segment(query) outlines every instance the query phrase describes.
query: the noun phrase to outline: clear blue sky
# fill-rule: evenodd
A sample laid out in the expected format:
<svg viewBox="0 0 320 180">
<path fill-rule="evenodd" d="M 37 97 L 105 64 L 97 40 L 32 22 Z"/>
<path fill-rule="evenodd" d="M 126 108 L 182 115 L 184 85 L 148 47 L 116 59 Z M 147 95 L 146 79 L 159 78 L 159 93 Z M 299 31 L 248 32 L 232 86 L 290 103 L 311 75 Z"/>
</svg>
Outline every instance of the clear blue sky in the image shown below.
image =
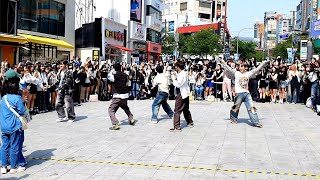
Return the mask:
<svg viewBox="0 0 320 180">
<path fill-rule="evenodd" d="M 296 7 L 301 0 L 228 0 L 228 27 L 233 37 L 237 35 L 239 31 L 243 28 L 253 28 L 254 24 L 257 20 L 263 22 L 264 12 L 269 11 L 274 11 L 280 14 L 292 15 L 291 11 L 296 10 Z M 253 37 L 253 30 L 246 30 L 241 32 L 240 37 Z"/>
</svg>

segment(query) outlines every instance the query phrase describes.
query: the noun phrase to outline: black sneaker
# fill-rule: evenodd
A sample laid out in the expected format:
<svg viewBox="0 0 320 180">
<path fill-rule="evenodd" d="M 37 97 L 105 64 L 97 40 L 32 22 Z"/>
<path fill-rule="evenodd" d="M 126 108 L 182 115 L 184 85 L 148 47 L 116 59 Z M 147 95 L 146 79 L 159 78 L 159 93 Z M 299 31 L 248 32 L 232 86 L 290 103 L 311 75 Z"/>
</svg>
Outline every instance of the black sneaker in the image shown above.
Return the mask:
<svg viewBox="0 0 320 180">
<path fill-rule="evenodd" d="M 260 128 L 264 127 L 263 126 L 262 124 L 256 124 L 253 126 Z"/>
<path fill-rule="evenodd" d="M 170 131 L 173 132 L 181 132 L 183 130 L 179 127 L 177 128 L 171 128 Z"/>
<path fill-rule="evenodd" d="M 133 120 L 130 120 L 130 125 L 135 125 L 135 120 L 131 119 Z"/>
<path fill-rule="evenodd" d="M 195 126 L 193 125 L 195 124 L 191 123 L 187 125 L 189 128 L 193 128 Z"/>
<path fill-rule="evenodd" d="M 111 127 L 110 126 L 109 130 L 120 130 L 120 126 L 119 125 L 115 125 Z"/>
</svg>

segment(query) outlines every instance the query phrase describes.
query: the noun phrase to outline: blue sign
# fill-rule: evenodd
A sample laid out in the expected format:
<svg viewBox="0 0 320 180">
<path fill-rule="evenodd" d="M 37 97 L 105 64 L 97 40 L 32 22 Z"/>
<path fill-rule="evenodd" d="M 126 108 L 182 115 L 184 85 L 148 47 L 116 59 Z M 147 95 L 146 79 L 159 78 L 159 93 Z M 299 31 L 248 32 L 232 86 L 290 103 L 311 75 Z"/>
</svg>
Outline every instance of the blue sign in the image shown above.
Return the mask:
<svg viewBox="0 0 320 180">
<path fill-rule="evenodd" d="M 280 35 L 280 39 L 285 39 L 289 38 L 289 34 L 283 34 L 285 35 Z"/>
<path fill-rule="evenodd" d="M 174 21 L 169 21 L 169 32 L 174 31 Z"/>
<path fill-rule="evenodd" d="M 320 36 L 320 20 L 316 21 L 315 20 L 312 24 L 311 31 L 311 37 L 316 37 Z"/>
</svg>

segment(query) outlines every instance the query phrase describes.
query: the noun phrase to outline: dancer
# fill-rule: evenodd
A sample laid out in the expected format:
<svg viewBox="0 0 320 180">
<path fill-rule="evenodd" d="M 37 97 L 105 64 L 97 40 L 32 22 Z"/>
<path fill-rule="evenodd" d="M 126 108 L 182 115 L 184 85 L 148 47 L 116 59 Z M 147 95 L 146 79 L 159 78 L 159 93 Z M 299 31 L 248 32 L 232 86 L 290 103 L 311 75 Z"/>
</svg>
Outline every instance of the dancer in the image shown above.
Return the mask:
<svg viewBox="0 0 320 180">
<path fill-rule="evenodd" d="M 249 79 L 256 75 L 263 67 L 267 65 L 269 61 L 265 61 L 261 63 L 258 67 L 250 71 L 246 71 L 248 66 L 245 62 L 240 62 L 239 67 L 239 72 L 234 69 L 233 69 L 226 64 L 226 62 L 221 59 L 219 59 L 220 62 L 229 75 L 235 78 L 235 88 L 236 96 L 234 100 L 234 104 L 230 112 L 230 117 L 231 123 L 237 124 L 238 115 L 242 102 L 244 102 L 246 106 L 249 116 L 253 124 L 253 126 L 257 127 L 262 128 L 262 124 L 259 121 L 257 111 L 253 104 L 253 101 L 248 89 Z"/>
<path fill-rule="evenodd" d="M 58 122 L 67 121 L 70 123 L 74 122 L 75 118 L 76 118 L 74 110 L 73 94 L 74 90 L 74 86 L 73 73 L 69 70 L 68 69 L 68 61 L 63 61 L 60 65 L 60 69 L 57 75 L 58 79 L 57 86 L 57 93 L 58 91 L 55 108 L 57 112 L 59 117 L 56 121 Z M 67 118 L 65 112 L 64 107 L 64 105 L 67 111 Z"/>
<path fill-rule="evenodd" d="M 119 122 L 115 115 L 115 114 L 119 108 L 120 107 L 124 110 L 127 115 L 128 116 L 130 125 L 134 125 L 135 123 L 135 119 L 134 121 L 133 116 L 127 104 L 128 99 L 130 90 L 128 86 L 129 79 L 128 75 L 121 71 L 121 65 L 119 64 L 115 64 L 114 67 L 115 73 L 114 71 L 110 72 L 109 77 L 109 79 L 112 83 L 112 90 L 113 98 L 110 106 L 108 110 L 109 115 L 111 119 L 112 125 L 113 126 L 108 129 L 113 130 L 120 130 Z"/>
<path fill-rule="evenodd" d="M 182 112 L 183 112 L 185 119 L 187 122 L 187 126 L 191 128 L 194 126 L 191 114 L 189 108 L 189 98 L 190 90 L 188 82 L 188 75 L 184 70 L 185 65 L 183 62 L 179 61 L 175 64 L 175 68 L 177 72 L 172 72 L 172 76 L 173 84 L 176 88 L 176 95 L 175 106 L 174 119 L 173 124 L 174 122 L 174 127 L 169 130 L 172 131 L 181 131 L 180 122 L 180 116 Z"/>
<path fill-rule="evenodd" d="M 159 87 L 158 88 L 158 92 L 156 97 L 152 105 L 152 115 L 151 122 L 155 124 L 159 123 L 157 117 L 158 115 L 161 104 L 164 110 L 168 115 L 170 119 L 173 117 L 174 113 L 169 105 L 167 101 L 169 96 L 169 80 L 167 76 L 163 73 L 163 66 L 158 66 L 157 65 L 156 70 L 158 74 L 155 77 L 153 83 L 153 88 Z"/>
</svg>

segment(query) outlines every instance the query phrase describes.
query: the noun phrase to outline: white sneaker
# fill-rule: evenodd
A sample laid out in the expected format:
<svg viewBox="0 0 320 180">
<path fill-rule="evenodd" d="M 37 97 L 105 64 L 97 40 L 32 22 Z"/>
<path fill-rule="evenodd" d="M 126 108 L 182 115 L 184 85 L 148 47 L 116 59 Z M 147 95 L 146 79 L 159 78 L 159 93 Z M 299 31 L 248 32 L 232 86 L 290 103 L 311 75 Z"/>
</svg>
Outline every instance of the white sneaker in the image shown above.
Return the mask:
<svg viewBox="0 0 320 180">
<path fill-rule="evenodd" d="M 61 122 L 66 121 L 69 119 L 66 117 L 64 118 L 59 118 L 55 121 L 57 122 Z"/>
<path fill-rule="evenodd" d="M 27 169 L 25 167 L 19 166 L 17 170 L 17 172 L 23 172 Z"/>
<path fill-rule="evenodd" d="M 70 119 L 69 118 L 68 123 L 73 123 L 75 121 Z"/>
<path fill-rule="evenodd" d="M 18 172 L 18 169 L 10 169 L 9 173 L 12 174 L 14 174 Z"/>
<path fill-rule="evenodd" d="M 1 174 L 7 174 L 7 168 L 3 167 L 1 169 Z"/>
</svg>

